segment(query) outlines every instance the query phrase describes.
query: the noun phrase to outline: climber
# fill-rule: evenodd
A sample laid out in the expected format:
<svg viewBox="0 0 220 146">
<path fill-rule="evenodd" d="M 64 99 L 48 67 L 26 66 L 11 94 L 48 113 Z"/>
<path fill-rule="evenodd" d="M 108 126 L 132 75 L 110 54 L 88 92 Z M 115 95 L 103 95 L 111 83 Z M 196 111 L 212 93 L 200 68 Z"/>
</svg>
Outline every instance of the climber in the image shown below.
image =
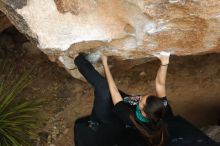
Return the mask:
<svg viewBox="0 0 220 146">
<path fill-rule="evenodd" d="M 80 54 L 75 58 L 75 63 L 79 71 L 94 88 L 94 93 L 95 97 L 92 112 L 88 122 L 84 123 L 76 120 L 75 129 L 75 142 L 76 146 L 109 146 L 116 145 L 120 146 L 124 145 L 129 146 L 135 145 L 146 146 L 146 145 L 153 146 L 160 146 L 168 144 L 168 136 L 166 127 L 163 118 L 165 117 L 172 116 L 172 112 L 168 104 L 166 96 L 165 83 L 170 53 L 166 52 L 156 53 L 155 55 L 161 62 L 156 78 L 156 96 L 147 94 L 145 95 L 130 96 L 118 89 L 113 79 L 108 66 L 108 56 L 101 56 L 106 78 L 99 74 L 86 58 L 87 54 Z"/>
</svg>

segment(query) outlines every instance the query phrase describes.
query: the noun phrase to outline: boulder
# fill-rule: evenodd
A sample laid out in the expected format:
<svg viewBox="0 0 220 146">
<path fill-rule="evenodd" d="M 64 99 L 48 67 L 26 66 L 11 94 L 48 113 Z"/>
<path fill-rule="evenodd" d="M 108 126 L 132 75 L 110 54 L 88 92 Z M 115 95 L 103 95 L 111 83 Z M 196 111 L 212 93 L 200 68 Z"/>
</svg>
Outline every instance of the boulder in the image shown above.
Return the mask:
<svg viewBox="0 0 220 146">
<path fill-rule="evenodd" d="M 73 76 L 77 76 L 74 69 L 73 60 L 79 52 L 85 52 L 90 53 L 99 52 L 110 56 L 114 56 L 121 59 L 139 59 L 145 57 L 152 58 L 152 54 L 161 51 L 168 51 L 176 55 L 191 55 L 212 52 L 220 52 L 220 0 L 127 0 L 21 0 L 17 1 L 9 0 L 0 0 L 0 10 L 9 18 L 11 22 L 20 32 L 24 33 L 31 42 L 38 46 L 40 50 L 47 54 L 50 60 L 58 62 L 70 72 Z"/>
<path fill-rule="evenodd" d="M 220 126 L 216 125 L 209 125 L 211 126 L 203 127 L 201 130 L 212 139 L 215 141 L 220 143 Z"/>
</svg>

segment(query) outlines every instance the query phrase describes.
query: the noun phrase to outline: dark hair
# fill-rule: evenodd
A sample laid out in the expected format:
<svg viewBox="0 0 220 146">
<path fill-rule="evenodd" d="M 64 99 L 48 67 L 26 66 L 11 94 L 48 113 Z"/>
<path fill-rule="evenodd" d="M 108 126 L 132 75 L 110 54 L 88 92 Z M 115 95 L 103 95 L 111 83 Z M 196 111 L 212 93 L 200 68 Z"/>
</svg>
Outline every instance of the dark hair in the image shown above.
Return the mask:
<svg viewBox="0 0 220 146">
<path fill-rule="evenodd" d="M 146 103 L 143 110 L 145 110 L 143 111 L 147 114 L 148 118 L 149 118 L 155 122 L 156 122 L 163 118 L 165 113 L 165 110 L 164 105 L 162 101 L 159 97 L 150 95 L 150 97 L 149 95 L 147 99 L 146 97 L 146 102 L 144 103 Z"/>
<path fill-rule="evenodd" d="M 164 116 L 165 112 L 165 108 L 163 104 L 163 103 L 159 97 L 150 95 L 146 100 L 146 103 L 143 110 L 147 115 L 149 119 L 150 117 L 151 122 L 152 122 L 150 127 L 143 124 L 139 123 L 135 120 L 135 118 L 134 114 L 131 114 L 130 117 L 131 120 L 135 126 L 139 131 L 145 139 L 149 146 L 165 146 L 167 142 L 167 136 L 168 138 L 167 130 L 166 126 L 162 119 Z"/>
</svg>

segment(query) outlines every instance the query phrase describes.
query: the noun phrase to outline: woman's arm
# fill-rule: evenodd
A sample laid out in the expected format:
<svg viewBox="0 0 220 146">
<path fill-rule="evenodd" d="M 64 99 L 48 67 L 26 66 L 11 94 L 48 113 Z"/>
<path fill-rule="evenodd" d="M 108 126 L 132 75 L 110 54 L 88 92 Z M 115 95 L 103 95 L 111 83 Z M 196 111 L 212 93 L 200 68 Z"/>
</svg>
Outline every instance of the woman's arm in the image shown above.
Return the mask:
<svg viewBox="0 0 220 146">
<path fill-rule="evenodd" d="M 108 65 L 107 60 L 107 56 L 102 56 L 102 65 L 103 63 L 105 73 L 107 80 L 110 92 L 110 93 L 112 97 L 113 104 L 115 105 L 119 102 L 122 101 L 122 96 L 121 96 L 117 87 L 114 81 Z"/>
<path fill-rule="evenodd" d="M 161 64 L 158 70 L 155 82 L 156 82 L 156 93 L 158 97 L 165 97 L 166 95 L 166 80 L 167 70 L 169 62 L 169 59 L 170 53 L 165 52 L 161 52 L 161 53 L 155 55 L 159 60 L 160 58 Z"/>
</svg>

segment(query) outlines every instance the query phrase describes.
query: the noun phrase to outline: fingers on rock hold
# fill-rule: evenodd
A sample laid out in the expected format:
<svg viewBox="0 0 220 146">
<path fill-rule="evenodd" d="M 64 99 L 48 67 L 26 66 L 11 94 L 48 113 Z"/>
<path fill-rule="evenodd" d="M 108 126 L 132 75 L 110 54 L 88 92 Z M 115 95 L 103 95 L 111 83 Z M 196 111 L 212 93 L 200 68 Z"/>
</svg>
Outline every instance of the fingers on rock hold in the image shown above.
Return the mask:
<svg viewBox="0 0 220 146">
<path fill-rule="evenodd" d="M 160 51 L 162 52 L 158 52 L 152 55 L 156 57 L 162 56 L 166 56 L 169 57 L 171 53 L 166 51 Z"/>
</svg>

